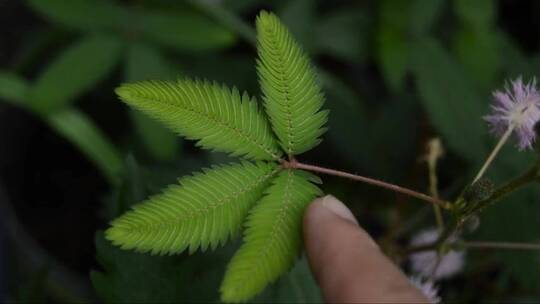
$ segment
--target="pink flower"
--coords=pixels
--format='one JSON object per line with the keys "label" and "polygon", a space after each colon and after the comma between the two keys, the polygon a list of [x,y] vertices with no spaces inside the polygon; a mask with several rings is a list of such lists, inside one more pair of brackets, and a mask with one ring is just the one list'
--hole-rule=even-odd
{"label": "pink flower", "polygon": [[[450,251],[440,257],[435,250],[430,250],[428,251],[419,252],[410,256],[411,267],[412,273],[428,278],[432,277],[434,280],[438,280],[451,277],[463,269],[465,252],[461,251]],[[431,244],[437,240],[439,236],[438,230],[434,228],[419,232],[411,241],[411,246],[418,246]]]}
{"label": "pink flower", "polygon": [[511,83],[511,89],[507,87],[505,91],[496,91],[493,93],[494,99],[494,103],[491,107],[492,113],[483,118],[491,125],[492,132],[498,136],[501,136],[509,130],[512,130],[517,142],[520,150],[531,148],[536,138],[535,125],[540,119],[540,93],[536,87],[536,80],[534,79],[527,84],[523,83],[521,78],[518,78]]}
{"label": "pink flower", "polygon": [[440,303],[441,299],[438,295],[439,289],[435,284],[433,281],[414,276],[413,277],[409,277],[409,281],[417,288],[421,291],[424,296],[428,299],[429,303],[434,303],[432,304]]}

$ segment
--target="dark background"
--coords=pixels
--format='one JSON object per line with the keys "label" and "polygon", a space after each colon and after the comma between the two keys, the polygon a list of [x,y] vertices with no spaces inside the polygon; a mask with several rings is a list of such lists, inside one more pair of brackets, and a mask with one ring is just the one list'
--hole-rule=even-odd
{"label": "dark background", "polygon": [[[278,13],[317,65],[331,114],[323,144],[300,157],[304,161],[376,177],[422,191],[428,188],[426,163],[420,161],[429,138],[440,137],[446,149],[438,171],[441,196],[454,199],[482,163],[494,141],[480,117],[487,113],[492,90],[503,87],[504,81],[522,75],[526,81],[540,72],[540,2],[530,0],[477,0],[343,1],[304,0],[286,1],[234,0],[210,1],[0,0],[0,228],[0,300],[66,302],[89,300],[145,302],[214,301],[227,260],[235,250],[236,243],[213,252],[167,257],[153,257],[116,250],[103,239],[101,232],[112,218],[177,178],[214,163],[228,161],[228,156],[199,150],[190,142],[176,137],[151,120],[118,102],[112,90],[122,82],[149,79],[171,79],[188,76],[216,80],[258,96],[253,25],[258,10],[265,9]],[[536,252],[468,251],[465,270],[453,279],[440,282],[442,297],[449,301],[540,301],[540,255]],[[365,228],[389,248],[402,245],[418,230],[435,225],[429,208],[417,201],[379,189],[325,176],[323,190],[347,202]],[[515,194],[481,215],[479,229],[463,237],[472,240],[535,242],[540,239],[540,193],[537,184]],[[259,301],[287,301],[308,302],[320,299],[304,260],[260,297]],[[509,144],[488,174],[498,184],[524,170],[535,154],[531,152],[519,152]]]}

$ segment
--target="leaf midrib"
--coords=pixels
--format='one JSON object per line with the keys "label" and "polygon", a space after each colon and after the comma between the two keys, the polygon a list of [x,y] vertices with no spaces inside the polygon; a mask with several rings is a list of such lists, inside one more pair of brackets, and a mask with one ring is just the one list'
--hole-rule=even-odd
{"label": "leaf midrib", "polygon": [[167,220],[157,223],[151,223],[147,225],[134,227],[130,227],[129,232],[141,233],[142,232],[156,230],[165,228],[173,226],[181,221],[192,220],[197,217],[207,215],[211,211],[219,207],[220,207],[228,202],[232,201],[254,189],[262,184],[282,169],[276,168],[269,173],[261,177],[254,182],[239,190],[203,208],[192,210],[187,215],[183,214],[180,216],[175,216]]}
{"label": "leaf midrib", "polygon": [[283,93],[284,95],[286,111],[287,131],[287,154],[293,154],[292,127],[292,113],[290,109],[290,105],[291,101],[289,94],[290,86],[288,79],[285,72],[284,62],[286,58],[277,46],[280,44],[273,30],[268,29],[267,31],[269,39],[271,43],[272,48],[276,51],[278,59],[277,62],[276,71],[279,75],[281,79],[282,84],[285,89]]}
{"label": "leaf midrib", "polygon": [[184,105],[183,107],[179,104],[170,102],[166,100],[155,99],[145,96],[138,96],[142,99],[147,102],[153,102],[156,100],[169,106],[173,108],[177,108],[181,110],[186,111],[197,114],[221,127],[227,128],[246,141],[253,144],[272,158],[272,159],[277,161],[280,160],[279,156],[267,148],[264,144],[259,142],[256,138],[252,138],[249,134],[242,132],[242,130],[230,125],[225,121],[221,121],[212,115],[207,114],[209,113],[202,112]]}
{"label": "leaf midrib", "polygon": [[[270,232],[269,241],[265,243],[265,244],[259,252],[257,256],[261,257],[263,256],[267,256],[270,249],[276,240],[278,238],[274,237],[281,226],[282,221],[283,223],[284,215],[292,201],[290,197],[291,195],[290,187],[292,183],[292,178],[294,174],[293,170],[289,170],[287,177],[286,186],[284,190],[283,203],[281,208],[279,209],[278,214]],[[262,259],[257,259],[258,262],[252,267],[251,267],[249,272],[243,277],[247,279],[251,279],[255,269],[260,269]],[[244,287],[244,284],[238,284],[238,289]]]}

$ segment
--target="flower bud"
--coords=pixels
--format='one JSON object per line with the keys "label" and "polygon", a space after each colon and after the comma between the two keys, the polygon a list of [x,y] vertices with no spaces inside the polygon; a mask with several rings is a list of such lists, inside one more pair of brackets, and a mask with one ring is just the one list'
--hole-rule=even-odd
{"label": "flower bud", "polygon": [[467,219],[470,214],[476,210],[478,210],[478,204],[483,201],[489,198],[493,194],[495,187],[491,180],[483,178],[466,187],[462,194],[456,201],[453,208],[456,214],[462,221]]}
{"label": "flower bud", "polygon": [[492,181],[486,178],[483,178],[465,188],[463,195],[463,197],[467,203],[474,203],[482,201],[490,197],[493,193],[495,189],[495,186]]}

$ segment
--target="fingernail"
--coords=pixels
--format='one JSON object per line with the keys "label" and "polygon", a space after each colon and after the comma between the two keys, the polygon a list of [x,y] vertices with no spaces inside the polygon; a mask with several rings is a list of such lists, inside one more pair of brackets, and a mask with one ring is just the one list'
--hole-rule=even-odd
{"label": "fingernail", "polygon": [[331,195],[327,195],[321,198],[322,202],[322,205],[330,211],[338,216],[354,223],[358,226],[358,223],[356,219],[352,213],[343,203],[333,196]]}

